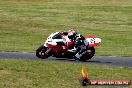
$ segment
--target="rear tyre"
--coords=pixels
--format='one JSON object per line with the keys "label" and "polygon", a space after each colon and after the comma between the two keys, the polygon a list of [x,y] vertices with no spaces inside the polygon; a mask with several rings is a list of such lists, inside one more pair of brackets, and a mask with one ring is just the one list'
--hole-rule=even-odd
{"label": "rear tyre", "polygon": [[92,58],[94,56],[95,52],[95,48],[93,47],[89,47],[87,52],[88,58],[87,57],[88,60]]}
{"label": "rear tyre", "polygon": [[95,48],[93,47],[89,47],[86,54],[85,54],[81,57],[80,61],[84,61],[85,63],[85,61],[90,59],[94,56],[95,52]]}
{"label": "rear tyre", "polygon": [[42,45],[36,50],[36,55],[38,58],[45,59],[46,57],[45,51],[46,52],[47,51],[47,47],[46,47]]}

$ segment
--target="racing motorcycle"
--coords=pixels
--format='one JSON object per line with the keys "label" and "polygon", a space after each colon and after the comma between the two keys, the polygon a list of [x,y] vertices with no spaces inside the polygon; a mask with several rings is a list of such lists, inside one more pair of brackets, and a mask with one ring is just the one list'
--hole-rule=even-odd
{"label": "racing motorcycle", "polygon": [[[36,51],[36,55],[38,58],[45,59],[51,56],[58,58],[64,58],[73,59],[73,57],[76,53],[77,51],[72,52],[68,50],[71,49],[74,47],[74,42],[69,39],[67,35],[61,36],[63,35],[61,35],[57,32],[54,33],[50,34],[46,41],[45,40],[44,44],[39,47]],[[95,36],[86,36],[85,39],[86,44],[87,42],[88,48],[87,53],[86,53],[83,55],[82,56],[80,59],[80,61],[85,61],[91,59],[95,54],[95,47],[100,45],[101,41],[101,39]]]}

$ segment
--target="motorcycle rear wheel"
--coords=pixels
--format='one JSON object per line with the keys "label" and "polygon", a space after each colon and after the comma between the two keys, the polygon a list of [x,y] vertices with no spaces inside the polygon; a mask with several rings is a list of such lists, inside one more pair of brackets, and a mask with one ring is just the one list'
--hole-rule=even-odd
{"label": "motorcycle rear wheel", "polygon": [[89,47],[86,54],[85,54],[81,57],[80,61],[85,61],[90,59],[94,56],[95,52],[95,48],[93,47]]}
{"label": "motorcycle rear wheel", "polygon": [[95,52],[95,48],[93,47],[89,47],[87,54],[88,52],[88,60],[92,58],[94,56]]}

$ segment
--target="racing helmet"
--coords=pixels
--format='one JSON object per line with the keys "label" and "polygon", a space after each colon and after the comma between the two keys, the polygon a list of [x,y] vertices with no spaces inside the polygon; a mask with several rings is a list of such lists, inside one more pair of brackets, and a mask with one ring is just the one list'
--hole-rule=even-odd
{"label": "racing helmet", "polygon": [[77,33],[74,29],[70,29],[69,31],[68,29],[68,37],[69,39],[73,39],[76,35]]}

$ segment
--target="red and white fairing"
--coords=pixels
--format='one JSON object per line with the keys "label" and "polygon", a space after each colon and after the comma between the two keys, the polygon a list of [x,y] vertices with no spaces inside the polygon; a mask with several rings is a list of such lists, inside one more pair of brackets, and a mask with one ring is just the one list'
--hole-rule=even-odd
{"label": "red and white fairing", "polygon": [[[50,45],[55,46],[58,44],[55,42],[63,42],[68,46],[70,46],[75,43],[69,39],[68,36],[63,36],[63,38],[61,39],[52,39],[54,35],[58,34],[60,32],[56,32],[51,34],[50,34],[46,41],[45,40],[44,46],[47,47],[49,47],[46,45]],[[85,39],[85,44],[91,46],[89,47],[94,47],[100,45],[101,41],[101,39],[95,36],[87,36],[85,37],[86,41]]]}
{"label": "red and white fairing", "polygon": [[87,42],[88,42],[90,47],[94,47],[100,45],[101,41],[101,39],[95,36],[86,36],[85,38]]}
{"label": "red and white fairing", "polygon": [[50,44],[56,46],[58,44],[55,42],[60,42],[65,40],[61,39],[53,39],[53,35],[54,36],[60,32],[54,32],[56,33],[51,33],[48,37],[44,44],[45,47],[49,47],[46,45]]}

